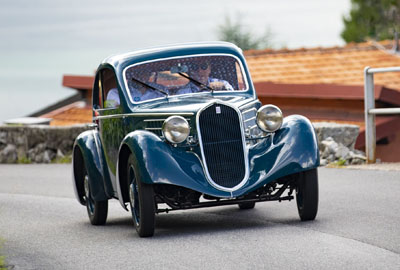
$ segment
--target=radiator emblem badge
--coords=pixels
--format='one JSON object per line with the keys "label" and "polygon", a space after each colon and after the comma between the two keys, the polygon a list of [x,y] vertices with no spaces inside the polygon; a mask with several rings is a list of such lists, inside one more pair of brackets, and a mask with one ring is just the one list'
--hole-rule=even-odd
{"label": "radiator emblem badge", "polygon": [[216,114],[221,114],[221,107],[220,106],[216,106]]}

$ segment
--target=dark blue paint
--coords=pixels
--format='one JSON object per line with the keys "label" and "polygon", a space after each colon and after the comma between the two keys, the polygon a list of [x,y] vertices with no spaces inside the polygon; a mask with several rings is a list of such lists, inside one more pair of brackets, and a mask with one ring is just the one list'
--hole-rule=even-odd
{"label": "dark blue paint", "polygon": [[[75,152],[77,146],[81,151],[85,165],[89,178],[89,183],[92,194],[94,200],[99,201],[103,201],[112,198],[114,194],[110,179],[107,168],[104,154],[101,146],[98,132],[94,130],[90,130],[82,133],[76,138],[75,143],[73,148]],[[81,201],[77,194],[76,195],[79,201]]]}
{"label": "dark blue paint", "polygon": [[204,173],[201,162],[195,154],[179,147],[175,147],[162,141],[159,137],[150,132],[144,131],[134,131],[126,136],[122,144],[128,145],[135,157],[141,180],[146,183],[171,184],[195,190],[199,192],[218,197],[235,197],[243,195],[265,184],[284,176],[317,167],[319,163],[317,140],[310,122],[302,116],[294,115],[285,118],[281,129],[273,136],[265,139],[249,149],[248,155],[250,171],[249,181],[240,189],[232,193],[219,190],[209,184]]}

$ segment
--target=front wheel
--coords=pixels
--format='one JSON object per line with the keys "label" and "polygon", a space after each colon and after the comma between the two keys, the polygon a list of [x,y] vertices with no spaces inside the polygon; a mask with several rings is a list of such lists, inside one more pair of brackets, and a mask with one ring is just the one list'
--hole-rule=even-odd
{"label": "front wheel", "polygon": [[303,221],[314,220],[317,214],[318,208],[318,173],[316,168],[308,171],[301,172],[297,175],[296,186],[296,197],[298,212],[301,220]]}
{"label": "front wheel", "polygon": [[141,237],[146,237],[153,236],[155,228],[155,204],[153,186],[142,182],[136,176],[134,166],[134,160],[132,155],[129,156],[127,167],[127,175],[129,190],[130,205],[132,216],[137,233]]}
{"label": "front wheel", "polygon": [[89,183],[89,177],[85,169],[83,169],[84,171],[84,179],[85,201],[89,219],[92,225],[104,225],[106,222],[108,211],[108,200],[102,201],[95,201],[92,196]]}

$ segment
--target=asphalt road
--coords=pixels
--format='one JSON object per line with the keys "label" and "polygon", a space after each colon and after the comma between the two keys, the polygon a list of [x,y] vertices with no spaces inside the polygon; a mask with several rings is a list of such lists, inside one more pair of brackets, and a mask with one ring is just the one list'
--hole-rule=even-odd
{"label": "asphalt road", "polygon": [[9,265],[13,265],[15,269],[278,269],[400,269],[400,171],[388,171],[323,168],[319,170],[320,188],[320,204],[317,219],[312,222],[300,222],[298,216],[295,202],[269,202],[257,204],[255,209],[242,211],[235,206],[228,206],[175,212],[157,215],[155,237],[142,239],[136,235],[129,213],[122,209],[116,200],[111,201],[107,226],[93,226],[89,223],[85,208],[75,200],[71,183],[71,167],[67,165],[0,165],[0,236],[3,240],[3,252]]}

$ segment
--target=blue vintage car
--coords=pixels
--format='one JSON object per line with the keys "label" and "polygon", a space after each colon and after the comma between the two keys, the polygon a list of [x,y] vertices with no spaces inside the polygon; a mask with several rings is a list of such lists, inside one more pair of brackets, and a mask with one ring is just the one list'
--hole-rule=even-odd
{"label": "blue vintage car", "polygon": [[171,211],[236,204],[241,209],[252,209],[257,202],[293,200],[295,192],[300,220],[312,220],[316,217],[318,206],[318,177],[319,153],[315,132],[309,120],[299,115],[293,115],[283,118],[281,110],[272,104],[262,106],[258,99],[241,49],[230,43],[214,42],[177,45],[146,49],[107,58],[100,65],[96,73],[93,91],[93,129],[82,133],[76,139],[73,149],[73,181],[76,197],[81,204],[86,206],[90,221],[94,225],[105,225],[108,209],[108,200],[113,198],[119,200],[123,208],[130,208],[137,233],[142,237],[153,236],[155,229],[155,215]]}

